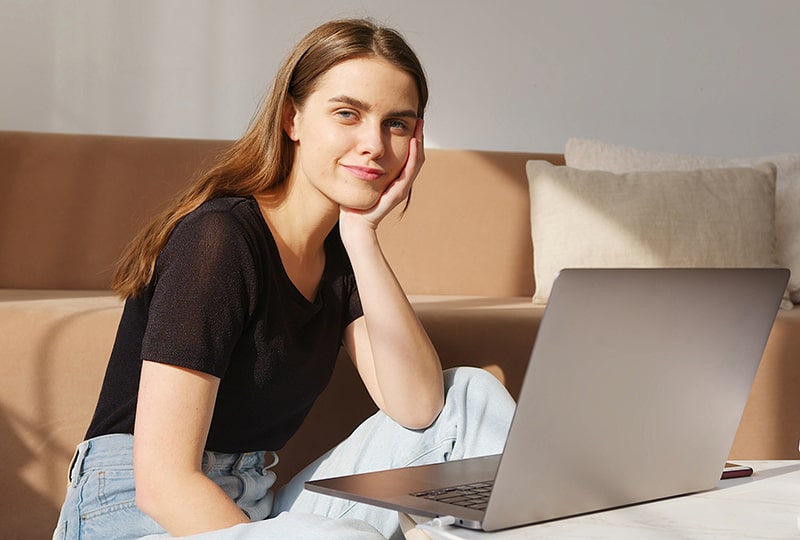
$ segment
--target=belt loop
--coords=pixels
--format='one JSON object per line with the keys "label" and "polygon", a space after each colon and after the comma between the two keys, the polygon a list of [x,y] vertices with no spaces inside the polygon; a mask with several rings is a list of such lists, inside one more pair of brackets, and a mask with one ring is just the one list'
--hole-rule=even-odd
{"label": "belt loop", "polygon": [[216,457],[213,451],[204,450],[203,455],[205,463],[203,467],[203,473],[208,474],[216,464]]}
{"label": "belt loop", "polygon": [[273,459],[271,464],[267,465],[266,464],[266,455],[265,456],[264,463],[262,469],[265,470],[271,469],[277,465],[279,465],[278,464],[280,460],[278,454],[274,451],[270,451],[266,453],[271,454]]}
{"label": "belt loop", "polygon": [[238,456],[235,461],[231,467],[232,472],[233,471],[237,471],[242,470],[243,466],[243,461],[250,453],[244,452],[246,453],[239,453]]}
{"label": "belt loop", "polygon": [[89,441],[84,441],[77,446],[68,471],[68,483],[74,487],[77,486],[78,483],[82,474],[83,463],[89,449]]}

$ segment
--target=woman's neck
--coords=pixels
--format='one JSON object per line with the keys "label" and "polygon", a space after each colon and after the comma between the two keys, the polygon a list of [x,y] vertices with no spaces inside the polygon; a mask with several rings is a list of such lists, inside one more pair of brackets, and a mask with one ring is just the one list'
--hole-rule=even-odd
{"label": "woman's neck", "polygon": [[338,220],[338,208],[313,205],[313,197],[304,200],[291,190],[274,191],[255,195],[262,215],[276,243],[285,271],[297,289],[310,301],[314,300],[325,265],[325,255],[324,246],[325,240]]}

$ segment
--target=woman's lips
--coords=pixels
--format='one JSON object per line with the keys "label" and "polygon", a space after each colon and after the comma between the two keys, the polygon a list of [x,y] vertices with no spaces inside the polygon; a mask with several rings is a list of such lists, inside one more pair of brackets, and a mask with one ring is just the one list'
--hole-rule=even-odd
{"label": "woman's lips", "polygon": [[378,179],[382,177],[384,173],[383,170],[366,167],[346,165],[342,166],[350,172],[355,176],[361,179],[369,181],[373,181]]}

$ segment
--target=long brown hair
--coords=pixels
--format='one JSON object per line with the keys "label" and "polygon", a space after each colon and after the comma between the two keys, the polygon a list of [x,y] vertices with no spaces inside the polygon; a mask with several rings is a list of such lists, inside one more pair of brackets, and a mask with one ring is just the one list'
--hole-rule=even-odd
{"label": "long brown hair", "polygon": [[384,59],[410,75],[416,83],[419,96],[418,117],[422,117],[429,96],[423,68],[414,52],[397,31],[364,19],[346,19],[326,23],[311,31],[289,53],[277,73],[271,90],[261,104],[247,130],[214,165],[185,190],[132,241],[123,254],[112,281],[112,288],[123,298],[138,296],[152,279],[157,258],[180,220],[208,200],[222,196],[245,196],[276,189],[285,181],[293,165],[294,151],[292,142],[284,131],[282,121],[289,100],[300,109],[315,89],[319,78],[338,63],[355,58],[374,56]]}

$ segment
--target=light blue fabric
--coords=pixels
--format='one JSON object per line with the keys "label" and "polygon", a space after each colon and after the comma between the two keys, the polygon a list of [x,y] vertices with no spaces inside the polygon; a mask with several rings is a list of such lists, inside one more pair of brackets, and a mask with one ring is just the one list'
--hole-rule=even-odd
{"label": "light blue fabric", "polygon": [[58,524],[53,536],[54,540],[69,539],[133,539],[149,534],[165,532],[160,526],[136,508],[132,460],[133,439],[131,435],[107,435],[85,441],[79,445],[69,476],[70,480]]}
{"label": "light blue fabric", "polygon": [[[365,421],[350,437],[302,471],[273,497],[274,474],[269,468],[274,460],[270,453],[225,454],[206,452],[203,463],[204,471],[255,521],[227,529],[186,537],[198,540],[303,539],[314,538],[358,540],[363,539],[401,538],[397,512],[304,491],[305,480],[501,453],[515,406],[512,398],[495,378],[483,370],[472,368],[458,368],[445,372],[446,402],[443,410],[433,425],[424,430],[405,429],[380,412]],[[128,435],[110,435],[86,441],[79,446],[67,495],[54,539],[169,538],[165,531],[135,507],[132,464],[132,437]]]}

